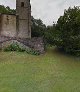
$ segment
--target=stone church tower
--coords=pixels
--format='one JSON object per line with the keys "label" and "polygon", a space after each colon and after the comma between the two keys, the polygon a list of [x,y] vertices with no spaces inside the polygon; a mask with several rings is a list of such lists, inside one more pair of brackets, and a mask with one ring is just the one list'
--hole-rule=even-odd
{"label": "stone church tower", "polygon": [[31,38],[31,9],[30,0],[16,0],[16,16],[17,14],[16,21],[16,27],[17,33],[17,37],[22,38]]}

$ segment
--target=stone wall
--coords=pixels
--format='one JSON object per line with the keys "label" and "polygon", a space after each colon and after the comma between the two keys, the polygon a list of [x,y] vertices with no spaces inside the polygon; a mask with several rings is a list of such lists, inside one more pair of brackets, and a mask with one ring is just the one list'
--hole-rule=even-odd
{"label": "stone wall", "polygon": [[3,42],[1,46],[2,50],[7,47],[11,45],[12,44],[16,44],[17,43],[18,44],[20,48],[22,48],[26,50],[30,48],[29,47],[18,41],[14,39],[12,40],[8,40],[10,41]]}
{"label": "stone wall", "polygon": [[0,22],[1,27],[0,32],[1,30],[1,35],[5,36],[14,37],[16,36],[16,15],[2,14],[1,17],[1,24]]}
{"label": "stone wall", "polygon": [[44,53],[44,42],[43,38],[39,37],[36,37],[32,38],[29,42],[29,44],[31,47],[32,48],[35,50],[41,52],[39,53]]}
{"label": "stone wall", "polygon": [[39,37],[37,37],[30,39],[24,39],[18,38],[6,37],[2,36],[1,38],[0,36],[0,46],[2,49],[8,46],[13,43],[17,43],[20,47],[25,49],[25,50],[29,48],[30,48],[41,53],[41,54],[44,53],[44,43],[43,38]]}

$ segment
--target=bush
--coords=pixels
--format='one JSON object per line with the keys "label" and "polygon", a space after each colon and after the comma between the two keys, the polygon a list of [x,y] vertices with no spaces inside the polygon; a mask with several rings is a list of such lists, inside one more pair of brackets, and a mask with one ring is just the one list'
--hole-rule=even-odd
{"label": "bush", "polygon": [[26,52],[29,54],[36,55],[40,55],[40,53],[41,52],[37,51],[31,49],[27,49]]}
{"label": "bush", "polygon": [[26,50],[26,49],[21,48],[17,43],[14,43],[8,46],[9,47],[4,48],[4,51],[13,51],[24,52],[24,51],[28,53],[29,54],[36,55],[40,55],[39,51],[34,51],[36,50],[30,49],[30,48]]}
{"label": "bush", "polygon": [[17,51],[21,52],[25,51],[22,47],[21,49],[17,43],[14,43],[8,46],[9,47],[4,48],[4,51]]}

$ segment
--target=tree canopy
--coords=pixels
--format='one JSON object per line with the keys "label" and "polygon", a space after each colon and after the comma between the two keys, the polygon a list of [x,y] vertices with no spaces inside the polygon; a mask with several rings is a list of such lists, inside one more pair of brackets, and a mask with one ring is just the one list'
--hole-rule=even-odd
{"label": "tree canopy", "polygon": [[5,7],[4,5],[0,5],[0,13],[4,13],[11,14],[15,14],[16,12],[16,10],[14,9],[10,9],[10,7],[9,6]]}
{"label": "tree canopy", "polygon": [[42,23],[44,22],[40,19],[35,19],[32,15],[31,19],[32,23],[31,30],[32,28],[32,37],[43,37],[44,35],[44,33],[46,29],[46,25]]}
{"label": "tree canopy", "polygon": [[64,15],[62,17],[61,15],[57,22],[56,29],[58,31],[59,35],[58,36],[58,40],[56,45],[62,48],[67,52],[71,53],[75,53],[73,54],[77,53],[80,54],[77,52],[80,52],[80,8],[78,7],[70,8],[69,6],[69,9],[64,11]]}

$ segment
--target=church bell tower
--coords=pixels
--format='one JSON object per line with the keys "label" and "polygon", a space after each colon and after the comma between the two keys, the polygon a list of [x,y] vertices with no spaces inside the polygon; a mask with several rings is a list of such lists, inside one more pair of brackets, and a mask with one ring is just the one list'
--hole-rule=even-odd
{"label": "church bell tower", "polygon": [[17,37],[22,38],[31,38],[31,9],[30,0],[16,0],[16,12],[17,18],[16,16],[16,21],[17,25],[16,23],[17,27],[16,25],[17,29],[16,27],[17,31]]}

